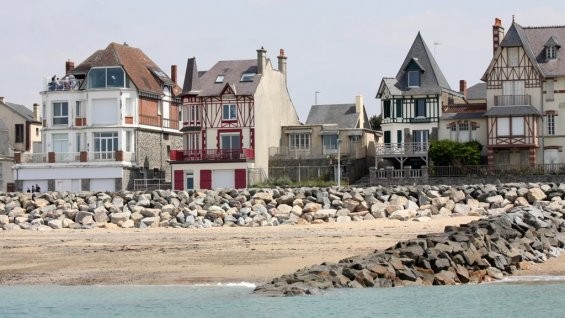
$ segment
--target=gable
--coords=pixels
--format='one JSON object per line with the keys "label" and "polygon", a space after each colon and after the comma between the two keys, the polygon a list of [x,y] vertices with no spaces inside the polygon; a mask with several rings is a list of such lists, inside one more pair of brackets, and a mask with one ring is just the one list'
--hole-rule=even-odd
{"label": "gable", "polygon": [[539,87],[542,75],[536,67],[535,61],[532,60],[523,47],[507,46],[503,47],[499,47],[484,76],[483,75],[483,80],[487,82],[487,87],[490,89],[502,88],[502,81],[512,81],[521,80],[525,82],[525,87]]}

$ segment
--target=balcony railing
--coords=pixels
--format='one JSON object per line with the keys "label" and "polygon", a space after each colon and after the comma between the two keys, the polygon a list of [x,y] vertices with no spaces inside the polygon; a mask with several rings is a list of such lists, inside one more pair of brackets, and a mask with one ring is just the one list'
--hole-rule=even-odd
{"label": "balcony railing", "polygon": [[173,161],[237,161],[252,160],[255,158],[254,149],[242,148],[244,149],[207,149],[185,150],[171,150],[170,155],[170,160]]}
{"label": "balcony railing", "polygon": [[65,76],[64,78],[60,79],[55,78],[55,79],[44,81],[44,90],[49,91],[65,91],[78,90],[81,84],[82,80],[77,79],[72,76]]}
{"label": "balcony railing", "polygon": [[39,153],[19,153],[15,155],[16,163],[65,163],[82,162],[105,161],[115,161],[136,162],[135,153],[131,152],[118,151],[96,152],[73,152],[63,153],[59,152]]}
{"label": "balcony railing", "polygon": [[380,156],[393,155],[425,155],[428,151],[429,147],[429,143],[425,142],[419,142],[421,143],[415,142],[417,143],[400,143],[378,144],[376,146],[376,155]]}
{"label": "balcony railing", "polygon": [[143,125],[147,125],[151,126],[167,128],[176,129],[180,128],[179,127],[179,122],[176,120],[172,120],[168,118],[163,118],[159,116],[154,116],[140,115],[139,118],[139,123]]}
{"label": "balcony railing", "polygon": [[494,96],[494,104],[497,106],[504,106],[525,105],[531,105],[531,96],[529,95],[496,95],[498,96]]}

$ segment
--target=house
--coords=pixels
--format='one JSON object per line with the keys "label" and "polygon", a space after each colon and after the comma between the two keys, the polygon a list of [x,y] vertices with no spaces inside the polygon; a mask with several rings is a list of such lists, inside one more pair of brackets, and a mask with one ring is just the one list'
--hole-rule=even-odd
{"label": "house", "polygon": [[281,48],[278,58],[278,69],[274,69],[263,48],[257,51],[257,59],[220,61],[207,71],[198,71],[195,57],[188,59],[182,96],[183,118],[183,145],[171,152],[170,161],[173,172],[174,189],[196,189],[243,188],[261,181],[268,176],[268,148],[280,144],[282,125],[298,125],[298,117],[287,88],[287,57]]}
{"label": "house", "polygon": [[176,66],[171,66],[171,78],[140,49],[125,44],[111,43],[104,49],[98,50],[77,66],[71,61],[65,62],[65,75],[59,78],[55,76],[45,82],[41,92],[43,113],[42,153],[35,153],[32,158],[21,157],[14,168],[14,174],[19,191],[37,183],[42,190],[59,191],[109,191],[132,190],[136,180],[146,183],[147,179],[170,180],[170,169],[167,161],[169,149],[181,146],[182,139],[179,129],[180,99],[176,96],[182,91],[176,83]]}
{"label": "house", "polygon": [[12,175],[12,167],[14,163],[14,151],[25,156],[30,157],[41,148],[41,124],[38,104],[33,104],[33,111],[25,106],[4,101],[4,97],[0,97],[0,119],[2,122],[1,129],[3,134],[0,149],[1,162],[0,175],[0,191],[13,190],[13,185],[14,179]]}
{"label": "house", "polygon": [[487,121],[483,114],[486,112],[486,83],[478,83],[468,88],[465,80],[460,80],[460,88],[459,92],[464,95],[464,101],[460,103],[447,104],[442,106],[442,113],[438,133],[438,140],[449,140],[461,142],[477,141],[483,145],[483,153],[486,157],[487,125]]}
{"label": "house", "polygon": [[375,144],[378,139],[378,132],[371,130],[362,96],[356,96],[356,103],[344,104],[312,105],[306,123],[302,125],[282,126],[282,133],[281,146],[270,148],[270,170],[269,175],[273,178],[287,177],[292,181],[300,181],[310,179],[321,179],[325,178],[334,179],[337,175],[337,158],[340,158],[341,177],[352,182],[367,174],[369,166],[374,165],[374,156]]}
{"label": "house", "polygon": [[430,51],[419,31],[395,78],[383,78],[380,84],[376,98],[381,99],[382,128],[383,132],[383,143],[377,145],[376,154],[376,168],[388,167],[402,170],[406,167],[419,168],[428,165],[428,145],[431,140],[437,140],[440,119],[442,115],[442,106],[449,104],[463,103],[464,97],[462,93],[452,90]]}
{"label": "house", "polygon": [[487,110],[485,114],[488,122],[487,150],[489,164],[506,165],[559,164],[565,162],[563,151],[565,128],[565,116],[561,113],[565,107],[565,53],[562,47],[565,42],[565,26],[547,26],[523,27],[514,21],[505,35],[500,18],[495,20],[493,27],[493,49],[494,55],[482,79],[487,84]]}

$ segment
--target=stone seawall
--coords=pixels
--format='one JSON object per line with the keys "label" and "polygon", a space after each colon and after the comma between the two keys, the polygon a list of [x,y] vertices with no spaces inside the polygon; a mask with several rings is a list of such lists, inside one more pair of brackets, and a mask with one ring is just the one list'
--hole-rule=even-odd
{"label": "stone seawall", "polygon": [[275,226],[283,224],[295,224],[360,221],[378,218],[425,221],[435,216],[468,215],[482,216],[503,214],[517,207],[535,204],[552,211],[561,211],[565,202],[565,184],[514,183],[495,186],[488,184],[470,185],[457,187],[443,186],[413,186],[350,188],[329,188],[257,189],[206,191],[178,191],[158,190],[146,193],[138,192],[82,192],[78,193],[54,192],[37,194],[23,193],[0,193],[0,230],[46,230],[63,228],[84,229],[99,227],[145,228],[150,227],[174,227],[203,228],[221,226]]}

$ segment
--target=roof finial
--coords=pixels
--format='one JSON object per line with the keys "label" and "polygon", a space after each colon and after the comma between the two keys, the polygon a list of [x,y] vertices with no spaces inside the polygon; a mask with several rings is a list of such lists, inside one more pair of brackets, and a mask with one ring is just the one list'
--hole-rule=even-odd
{"label": "roof finial", "polygon": [[512,18],[512,23],[516,22],[515,21],[515,16],[513,13]]}

